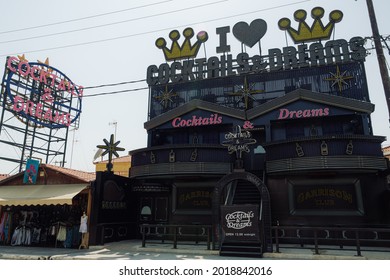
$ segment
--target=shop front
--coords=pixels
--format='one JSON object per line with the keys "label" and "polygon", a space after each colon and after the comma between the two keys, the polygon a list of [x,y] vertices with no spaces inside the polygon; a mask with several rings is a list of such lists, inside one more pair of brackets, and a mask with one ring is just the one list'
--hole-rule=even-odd
{"label": "shop front", "polygon": [[[60,247],[69,248],[79,248],[82,240],[82,234],[80,231],[80,222],[84,212],[86,216],[90,216],[91,190],[91,182],[94,178],[94,174],[87,173],[49,165],[40,165],[35,184],[23,184],[24,172],[14,175],[0,182],[0,245],[23,246]],[[84,247],[88,247],[88,240],[84,238]]]}

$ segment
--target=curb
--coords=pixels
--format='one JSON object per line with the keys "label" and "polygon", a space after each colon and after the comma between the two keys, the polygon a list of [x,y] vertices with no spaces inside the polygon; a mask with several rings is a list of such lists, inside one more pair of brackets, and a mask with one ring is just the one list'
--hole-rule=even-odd
{"label": "curb", "polygon": [[197,255],[195,254],[204,255],[219,255],[219,251],[213,250],[204,250],[184,249],[176,248],[178,249],[168,248],[159,248],[143,247],[139,246],[134,248],[137,252],[143,252],[162,253],[175,253],[186,254]]}
{"label": "curb", "polygon": [[51,258],[51,256],[33,255],[23,255],[5,254],[0,254],[0,259],[15,260],[50,260]]}
{"label": "curb", "polygon": [[264,253],[263,256],[264,258],[268,258],[286,260],[365,260],[369,259],[363,256],[350,256],[344,255],[346,256],[335,255],[305,254],[301,254],[281,253]]}

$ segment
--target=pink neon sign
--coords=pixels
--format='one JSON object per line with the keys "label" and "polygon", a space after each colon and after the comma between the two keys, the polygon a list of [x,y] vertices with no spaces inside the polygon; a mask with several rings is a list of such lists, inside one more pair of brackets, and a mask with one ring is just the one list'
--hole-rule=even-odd
{"label": "pink neon sign", "polygon": [[4,81],[6,92],[11,103],[11,107],[15,114],[21,116],[20,120],[31,125],[54,128],[68,127],[77,120],[81,112],[81,101],[83,94],[83,87],[75,85],[67,76],[55,68],[43,63],[37,63],[29,62],[23,58],[9,57],[7,60],[7,75]]}
{"label": "pink neon sign", "polygon": [[183,119],[180,117],[175,118],[172,122],[172,126],[176,128],[183,127],[190,127],[199,126],[212,125],[221,124],[222,122],[222,117],[217,114],[211,114],[210,117],[200,117],[193,115],[192,118],[187,119]]}
{"label": "pink neon sign", "polygon": [[298,110],[291,110],[284,108],[280,109],[279,110],[278,120],[289,119],[304,118],[315,117],[319,117],[328,116],[330,112],[329,108],[310,109]]}

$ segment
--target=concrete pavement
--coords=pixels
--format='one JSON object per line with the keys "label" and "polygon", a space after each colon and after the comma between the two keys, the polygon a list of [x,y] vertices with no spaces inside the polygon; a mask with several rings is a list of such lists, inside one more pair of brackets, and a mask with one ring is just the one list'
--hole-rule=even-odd
{"label": "concrete pavement", "polygon": [[[140,240],[127,240],[118,242],[108,243],[102,246],[92,246],[88,249],[50,248],[40,247],[0,246],[0,259],[25,260],[108,260],[126,260],[130,259],[139,260],[167,260],[190,259],[208,259],[213,260],[236,259],[254,259],[248,258],[228,257],[220,256],[218,251],[207,250],[206,244],[178,244],[178,249],[173,249],[172,243],[149,243],[143,248]],[[343,249],[333,246],[326,246],[320,247],[319,254],[315,254],[314,248],[309,246],[302,248],[297,245],[282,245],[280,249],[280,253],[266,253],[263,255],[264,259],[295,260],[390,260],[390,248],[366,247],[362,247],[362,256],[357,256],[356,247],[344,247]]]}

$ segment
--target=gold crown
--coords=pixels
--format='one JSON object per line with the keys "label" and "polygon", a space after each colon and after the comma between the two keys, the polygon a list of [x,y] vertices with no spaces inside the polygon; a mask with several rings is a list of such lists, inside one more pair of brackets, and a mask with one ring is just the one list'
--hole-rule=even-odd
{"label": "gold crown", "polygon": [[311,41],[316,41],[320,39],[329,39],[336,23],[340,22],[343,18],[343,14],[340,10],[336,10],[332,11],[329,15],[329,22],[325,27],[321,20],[324,14],[324,9],[321,7],[316,7],[311,10],[311,15],[314,21],[311,27],[305,22],[307,14],[306,11],[301,9],[296,11],[294,14],[295,21],[299,22],[298,30],[291,28],[291,21],[287,18],[283,18],[279,20],[278,25],[281,30],[287,30],[290,35],[295,43]]}
{"label": "gold crown", "polygon": [[208,35],[206,31],[202,31],[197,34],[197,40],[192,46],[190,40],[194,36],[194,32],[192,28],[186,28],[183,32],[185,39],[181,47],[178,42],[180,35],[179,31],[175,30],[170,32],[169,37],[172,41],[171,49],[166,48],[166,40],[163,38],[158,38],[155,43],[158,49],[162,49],[164,54],[167,61],[171,61],[177,59],[191,58],[196,56],[202,43],[208,41]]}

